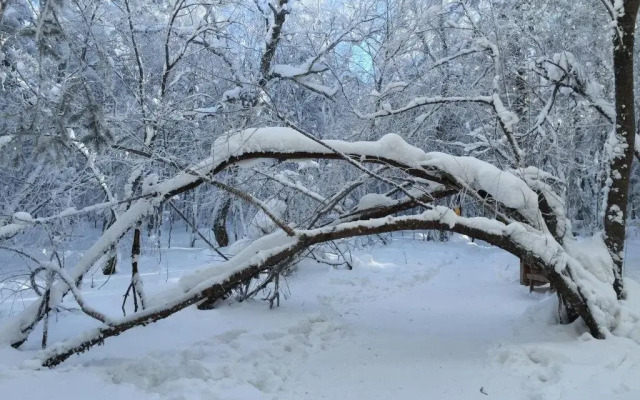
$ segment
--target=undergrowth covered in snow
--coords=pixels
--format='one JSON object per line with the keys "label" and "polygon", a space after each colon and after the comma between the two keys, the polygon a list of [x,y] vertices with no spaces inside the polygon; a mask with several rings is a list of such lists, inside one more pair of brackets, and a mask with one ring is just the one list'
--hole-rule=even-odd
{"label": "undergrowth covered in snow", "polygon": [[[518,260],[502,251],[457,235],[445,243],[428,242],[422,232],[388,235],[389,244],[366,247],[351,254],[354,270],[338,269],[306,259],[286,281],[286,299],[273,311],[260,299],[238,303],[230,299],[209,311],[198,311],[193,307],[148,327],[131,330],[52,370],[34,370],[30,360],[38,356],[37,332],[21,352],[7,346],[0,348],[0,392],[8,399],[66,398],[121,399],[362,399],[421,399],[425,398],[460,399],[484,397],[527,399],[635,399],[640,391],[640,286],[630,279],[627,283],[628,297],[621,307],[619,329],[606,340],[594,340],[580,321],[564,327],[556,322],[557,301],[555,295],[518,286]],[[198,283],[187,280],[193,271],[218,262],[215,253],[203,248],[174,247],[144,254],[140,261],[146,291],[159,302],[178,280],[182,291]],[[117,313],[129,276],[124,270],[103,286],[104,277],[85,278],[83,297],[100,309]],[[74,310],[73,301],[63,303],[72,310],[58,315],[51,323],[51,341],[58,341],[95,324]],[[0,322],[32,299],[29,295],[18,303],[2,303]],[[627,276],[639,278],[638,255],[631,243]],[[16,262],[7,253],[2,260]]]}

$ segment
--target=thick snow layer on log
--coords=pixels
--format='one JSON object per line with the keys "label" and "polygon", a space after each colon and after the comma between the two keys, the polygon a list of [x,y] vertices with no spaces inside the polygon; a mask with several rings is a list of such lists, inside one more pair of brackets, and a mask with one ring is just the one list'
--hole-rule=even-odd
{"label": "thick snow layer on log", "polygon": [[[339,153],[390,160],[412,168],[433,167],[445,172],[460,183],[475,190],[483,190],[505,206],[516,210],[533,224],[539,224],[540,219],[537,195],[524,181],[510,172],[501,170],[495,166],[472,157],[458,157],[436,152],[427,153],[420,149],[405,142],[398,134],[387,134],[375,142],[348,142],[336,140],[323,141],[327,146]],[[250,129],[216,141],[210,165],[216,165],[232,156],[250,152],[297,153],[303,152],[329,154],[333,152],[321,144],[290,128],[275,127],[271,128]]]}
{"label": "thick snow layer on log", "polygon": [[422,166],[432,166],[446,172],[459,182],[475,190],[482,190],[490,195],[495,200],[508,207],[516,210],[534,224],[539,223],[540,219],[537,195],[524,181],[510,172],[501,170],[495,166],[472,157],[457,157],[442,153],[428,153]]}

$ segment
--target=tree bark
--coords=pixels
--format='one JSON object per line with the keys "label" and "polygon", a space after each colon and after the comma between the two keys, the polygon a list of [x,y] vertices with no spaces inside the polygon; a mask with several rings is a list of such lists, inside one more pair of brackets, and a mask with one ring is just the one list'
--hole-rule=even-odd
{"label": "tree bark", "polygon": [[619,299],[624,298],[622,277],[623,271],[625,232],[627,213],[628,196],[632,162],[634,157],[635,137],[636,132],[634,106],[634,62],[633,58],[635,26],[640,0],[624,0],[624,10],[622,15],[614,15],[614,36],[613,41],[614,49],[613,60],[615,83],[615,100],[616,118],[614,130],[607,141],[608,160],[607,171],[608,175],[605,183],[606,201],[604,223],[605,242],[614,263],[614,289]]}
{"label": "tree bark", "polygon": [[221,247],[225,247],[229,245],[229,238],[226,227],[228,215],[231,204],[231,197],[227,195],[221,206],[216,213],[212,230],[217,243]]}
{"label": "tree bark", "polygon": [[[110,254],[109,258],[105,264],[102,269],[103,275],[111,275],[117,273],[117,261],[116,246],[114,245],[109,249]],[[110,220],[108,224],[103,231],[103,232],[111,226],[112,226],[116,219],[116,215],[114,211],[112,211]]]}

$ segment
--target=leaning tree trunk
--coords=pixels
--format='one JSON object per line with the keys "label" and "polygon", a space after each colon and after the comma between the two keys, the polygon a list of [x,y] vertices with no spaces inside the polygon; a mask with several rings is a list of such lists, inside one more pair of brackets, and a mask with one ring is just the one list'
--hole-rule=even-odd
{"label": "leaning tree trunk", "polygon": [[219,246],[224,247],[229,246],[229,237],[227,231],[227,221],[230,208],[231,204],[231,197],[227,196],[220,208],[217,211],[214,218],[213,228],[212,228],[214,236]]}
{"label": "leaning tree trunk", "polygon": [[616,116],[615,127],[608,140],[606,149],[608,153],[607,178],[605,185],[606,196],[604,224],[605,242],[614,263],[614,289],[619,299],[623,297],[623,283],[622,279],[624,258],[624,245],[630,175],[635,146],[634,79],[633,73],[634,67],[633,57],[635,24],[640,0],[624,0],[623,10],[613,10],[615,26],[613,42],[614,48],[613,61],[615,81],[615,102]]}
{"label": "leaning tree trunk", "polygon": [[[116,245],[112,245],[110,249],[109,254],[109,258],[103,266],[102,271],[104,275],[111,275],[117,273],[117,254]],[[116,219],[116,214],[112,211],[110,219],[107,225],[104,229],[103,232],[111,226],[112,226]]]}

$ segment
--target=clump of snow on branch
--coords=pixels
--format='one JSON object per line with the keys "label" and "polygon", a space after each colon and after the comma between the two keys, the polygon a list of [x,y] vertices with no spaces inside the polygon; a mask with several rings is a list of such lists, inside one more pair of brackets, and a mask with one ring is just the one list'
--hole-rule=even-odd
{"label": "clump of snow on branch", "polygon": [[394,200],[382,194],[373,193],[369,193],[361,197],[356,207],[356,210],[372,209],[372,208],[388,206],[392,205],[396,203]]}
{"label": "clump of snow on branch", "polygon": [[422,165],[435,167],[447,173],[463,184],[475,190],[482,190],[489,194],[492,198],[508,207],[517,211],[531,222],[539,226],[540,218],[537,195],[524,181],[510,172],[501,170],[492,165],[472,157],[457,157],[442,153],[429,153]]}

